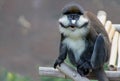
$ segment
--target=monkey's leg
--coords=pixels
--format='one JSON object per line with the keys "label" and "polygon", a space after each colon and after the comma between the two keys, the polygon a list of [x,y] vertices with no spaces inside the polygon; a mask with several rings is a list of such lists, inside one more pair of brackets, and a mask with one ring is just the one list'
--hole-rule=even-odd
{"label": "monkey's leg", "polygon": [[105,41],[102,34],[99,34],[95,42],[95,43],[92,56],[91,57],[91,63],[93,70],[94,74],[95,74],[99,81],[109,81],[105,73],[103,66],[106,60],[107,56],[107,51],[106,53],[107,49],[105,45]]}
{"label": "monkey's leg", "polygon": [[103,66],[107,57],[107,51],[106,53],[107,49],[105,45],[105,41],[102,34],[99,34],[95,42],[95,43],[92,56],[91,57],[91,64],[93,69],[95,69]]}
{"label": "monkey's leg", "polygon": [[93,71],[93,72],[98,80],[99,81],[109,81],[107,77],[103,68],[103,67],[99,68],[98,68],[94,70]]}

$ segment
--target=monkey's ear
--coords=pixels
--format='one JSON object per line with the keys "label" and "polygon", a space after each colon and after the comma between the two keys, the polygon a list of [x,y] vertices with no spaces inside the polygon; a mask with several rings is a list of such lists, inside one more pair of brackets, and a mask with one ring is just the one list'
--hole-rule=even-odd
{"label": "monkey's ear", "polygon": [[107,56],[106,51],[107,49],[105,47],[105,41],[102,34],[99,34],[95,42],[95,43],[92,56],[91,57],[91,64],[93,69],[100,67],[102,67],[105,62],[106,57],[107,58],[106,54]]}

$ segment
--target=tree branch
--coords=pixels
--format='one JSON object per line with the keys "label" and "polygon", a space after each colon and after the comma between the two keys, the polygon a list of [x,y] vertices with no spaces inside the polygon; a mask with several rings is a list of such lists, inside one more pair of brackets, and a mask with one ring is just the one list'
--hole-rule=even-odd
{"label": "tree branch", "polygon": [[[53,77],[66,78],[70,78],[75,81],[91,81],[89,80],[85,77],[81,77],[75,70],[71,68],[67,65],[64,63],[60,65],[62,66],[57,68],[59,69],[55,69],[51,67],[39,67],[39,75],[42,76],[49,76]],[[120,71],[106,71],[106,74],[110,81],[120,81]],[[87,77],[91,79],[96,79],[94,74],[89,74]]]}
{"label": "tree branch", "polygon": [[80,76],[75,70],[67,65],[68,64],[62,63],[60,67],[57,67],[57,69],[52,68],[50,67],[51,68],[47,67],[39,67],[39,74],[43,76],[51,76],[55,77],[68,78],[68,77],[75,81],[91,81],[85,77]]}

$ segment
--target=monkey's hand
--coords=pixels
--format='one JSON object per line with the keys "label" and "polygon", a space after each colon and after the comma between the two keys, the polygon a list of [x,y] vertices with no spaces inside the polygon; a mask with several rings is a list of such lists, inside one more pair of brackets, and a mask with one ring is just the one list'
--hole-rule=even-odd
{"label": "monkey's hand", "polygon": [[77,70],[80,75],[82,76],[86,75],[90,72],[91,68],[91,66],[89,62],[85,62],[82,64],[77,66]]}
{"label": "monkey's hand", "polygon": [[63,63],[63,60],[59,59],[57,59],[54,64],[54,68],[56,68],[58,64],[60,67],[61,63]]}

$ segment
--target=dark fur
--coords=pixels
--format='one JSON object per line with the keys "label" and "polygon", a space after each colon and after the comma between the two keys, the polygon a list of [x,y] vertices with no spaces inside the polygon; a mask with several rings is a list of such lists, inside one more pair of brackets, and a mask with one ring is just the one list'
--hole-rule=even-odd
{"label": "dark fur", "polygon": [[109,57],[110,47],[110,42],[107,34],[103,26],[100,21],[99,21],[95,15],[90,12],[84,12],[82,11],[80,6],[75,4],[76,5],[71,4],[73,5],[69,5],[63,9],[63,14],[69,14],[74,13],[82,15],[83,13],[89,20],[90,30],[88,34],[87,34],[85,38],[86,38],[85,43],[86,41],[86,48],[80,57],[79,62],[76,62],[75,59],[72,49],[68,49],[67,46],[62,43],[62,41],[67,37],[62,34],[61,35],[60,52],[59,56],[54,65],[54,68],[56,68],[56,66],[61,64],[66,58],[68,52],[68,54],[69,58],[72,64],[75,65],[79,74],[84,76],[85,75],[89,73],[91,69],[92,69],[99,81],[108,81],[108,78],[107,78],[105,73],[103,69],[103,67],[104,63],[108,61]]}

